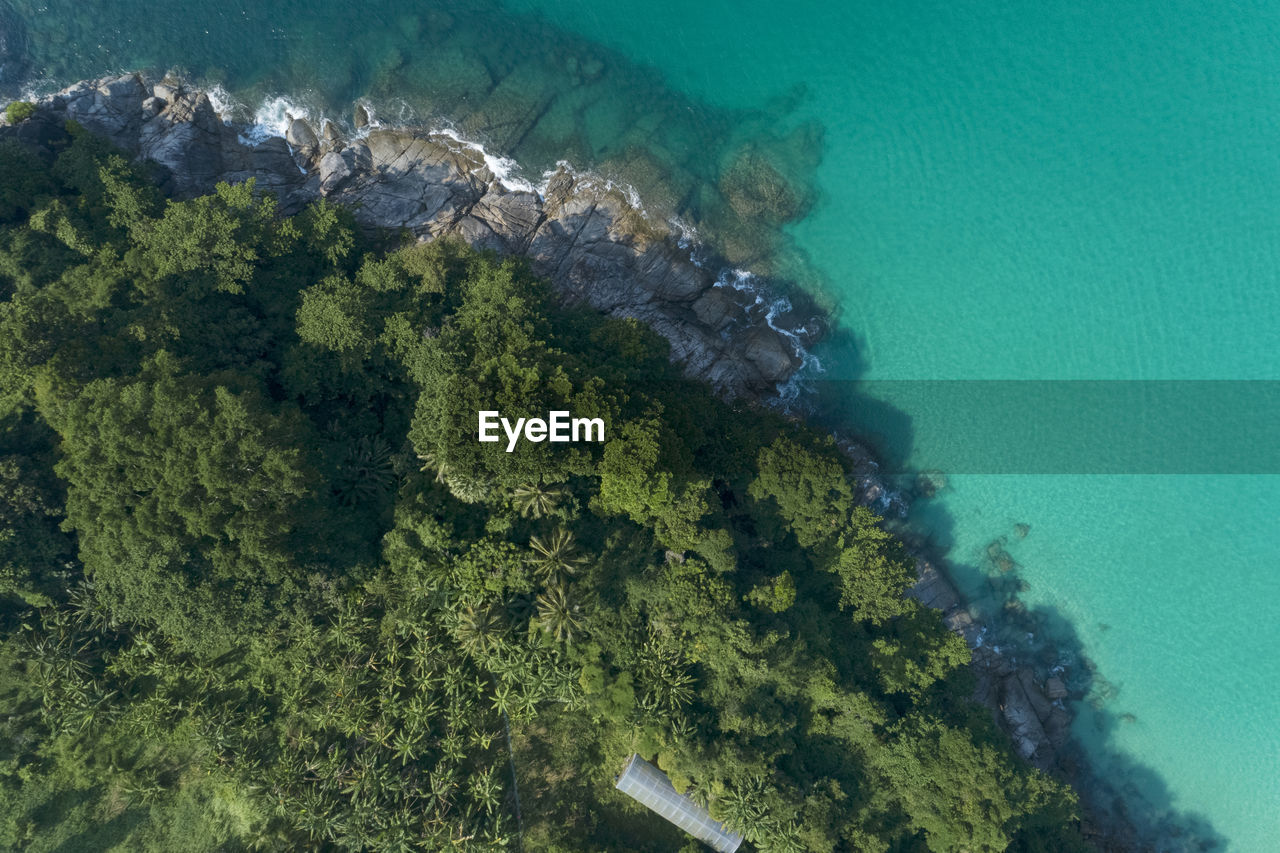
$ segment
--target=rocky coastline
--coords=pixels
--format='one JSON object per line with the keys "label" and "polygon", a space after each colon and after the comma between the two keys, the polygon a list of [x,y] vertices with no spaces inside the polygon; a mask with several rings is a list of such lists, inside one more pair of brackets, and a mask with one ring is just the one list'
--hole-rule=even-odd
{"label": "rocky coastline", "polygon": [[732,287],[716,275],[716,264],[693,258],[678,228],[646,213],[625,189],[563,165],[547,176],[540,190],[504,187],[479,148],[445,132],[367,127],[352,135],[327,120],[316,127],[301,118],[292,119],[283,138],[253,132],[252,127],[223,121],[208,94],[171,76],[154,82],[134,74],[78,83],[41,100],[36,117],[15,130],[33,143],[71,119],[160,171],[162,188],[177,199],[209,191],[216,183],[255,180],[259,189],[279,196],[282,212],[293,213],[318,198],[347,206],[363,226],[408,232],[420,240],[452,236],[480,248],[526,257],[535,273],[548,279],[567,301],[646,323],[670,342],[672,360],[683,364],[686,374],[728,395],[765,399],[801,367],[803,349],[815,341],[822,327],[806,309],[781,317],[763,310],[757,291]]}
{"label": "rocky coastline", "polygon": [[[423,241],[451,235],[477,247],[527,258],[533,271],[549,280],[566,301],[646,323],[671,343],[671,356],[690,378],[709,383],[726,396],[767,403],[802,366],[805,350],[820,337],[826,323],[815,307],[795,296],[799,309],[770,311],[767,282],[758,289],[731,286],[711,258],[694,257],[677,226],[645,212],[625,189],[562,165],[537,188],[506,187],[481,149],[445,132],[365,126],[354,132],[332,123],[291,119],[284,137],[253,133],[252,127],[224,120],[207,93],[170,75],[158,80],[133,74],[77,83],[40,101],[36,116],[0,134],[38,147],[62,132],[68,119],[107,139],[134,158],[154,164],[166,193],[179,198],[207,192],[217,183],[255,180],[258,187],[279,197],[282,211],[292,214],[317,198],[348,206],[362,226],[406,232]],[[1065,702],[1072,697],[1063,678],[1038,675],[1034,667],[984,642],[984,633],[939,561],[921,543],[913,546],[919,580],[909,594],[941,612],[948,627],[964,637],[972,650],[977,699],[1009,735],[1018,753],[1034,766],[1081,783],[1088,777],[1069,746],[1072,715]],[[874,455],[853,439],[841,439],[840,446],[852,462],[860,500],[883,510],[896,500],[881,477]],[[1126,827],[1085,827],[1102,850],[1138,849],[1132,830]],[[355,126],[368,121],[357,106]]]}

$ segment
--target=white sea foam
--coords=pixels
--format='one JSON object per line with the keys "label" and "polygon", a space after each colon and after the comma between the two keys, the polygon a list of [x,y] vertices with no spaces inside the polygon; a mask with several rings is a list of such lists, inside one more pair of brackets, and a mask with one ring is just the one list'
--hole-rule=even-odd
{"label": "white sea foam", "polygon": [[673,215],[668,220],[668,224],[672,231],[680,235],[677,241],[678,247],[689,251],[689,261],[699,268],[703,268],[705,260],[705,250],[697,230],[677,216]]}
{"label": "white sea foam", "polygon": [[479,143],[465,139],[455,129],[448,127],[443,127],[434,132],[450,139],[464,148],[480,156],[486,167],[493,175],[495,180],[507,190],[542,194],[536,186],[526,179],[519,176],[519,165],[512,159],[492,154]]}
{"label": "white sea foam", "polygon": [[747,308],[748,313],[763,311],[763,319],[768,327],[786,339],[791,344],[794,356],[800,360],[800,367],[784,382],[777,386],[778,404],[785,410],[789,410],[809,389],[808,380],[825,372],[821,360],[806,349],[802,335],[807,334],[807,327],[789,328],[776,322],[778,317],[793,310],[793,305],[786,296],[768,298],[764,287],[756,275],[748,270],[730,268],[723,271],[712,286],[727,287],[750,296],[752,301]]}
{"label": "white sea foam", "polygon": [[271,138],[285,137],[291,122],[295,119],[311,120],[311,113],[307,108],[286,96],[277,95],[265,98],[255,111],[252,118],[252,122],[239,136],[244,144],[257,145]]}
{"label": "white sea foam", "polygon": [[580,171],[567,161],[562,160],[557,162],[557,169],[543,174],[544,179],[541,189],[545,190],[549,178],[557,172],[562,171],[571,175],[581,189],[601,193],[616,193],[621,195],[626,204],[648,221],[653,223],[654,219],[644,205],[640,195],[633,185],[612,179],[592,171]]}
{"label": "white sea foam", "polygon": [[27,81],[21,89],[17,101],[34,102],[40,101],[54,94],[62,88],[53,77],[39,77]]}
{"label": "white sea foam", "polygon": [[215,112],[224,123],[229,123],[233,120],[235,112],[242,107],[221,84],[215,84],[203,89]]}

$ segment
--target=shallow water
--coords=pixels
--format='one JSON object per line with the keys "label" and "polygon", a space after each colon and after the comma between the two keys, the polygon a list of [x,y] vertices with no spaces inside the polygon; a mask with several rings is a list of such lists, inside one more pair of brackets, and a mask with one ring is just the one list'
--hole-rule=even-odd
{"label": "shallow water", "polygon": [[[1280,9],[1261,3],[935,2],[790,3],[651,0],[523,0],[512,7],[471,0],[448,2],[167,4],[165,16],[138,0],[104,4],[13,2],[26,24],[32,57],[26,76],[49,85],[129,67],[181,65],[255,108],[266,96],[288,94],[295,110],[345,117],[351,100],[364,97],[387,121],[452,118],[463,133],[520,160],[531,177],[561,158],[626,179],[646,201],[716,237],[733,263],[795,274],[835,303],[843,330],[819,351],[827,380],[864,379],[888,408],[860,405],[857,391],[833,382],[819,389],[826,415],[852,421],[876,413],[914,443],[897,448],[913,466],[945,465],[947,441],[978,447],[977,421],[960,418],[916,380],[1280,380]],[[1090,687],[1075,728],[1103,773],[1128,795],[1128,811],[1162,835],[1166,849],[1189,849],[1197,838],[1225,838],[1231,851],[1269,851],[1280,831],[1280,654],[1280,478],[1185,464],[1186,445],[1151,468],[1091,468],[1088,451],[1034,474],[1010,474],[996,450],[963,466],[933,500],[919,502],[912,522],[947,547],[978,610],[998,623],[992,642],[1021,643],[1043,668],[1064,664],[1073,683]],[[745,150],[763,152],[812,211],[789,230],[791,244],[768,239],[781,215],[736,203],[721,177]],[[1017,567],[1002,574],[987,552],[996,539]],[[1260,417],[1261,441],[1280,444]],[[1045,431],[1046,454],[1061,437]],[[1099,451],[1117,437],[1097,435]]]}

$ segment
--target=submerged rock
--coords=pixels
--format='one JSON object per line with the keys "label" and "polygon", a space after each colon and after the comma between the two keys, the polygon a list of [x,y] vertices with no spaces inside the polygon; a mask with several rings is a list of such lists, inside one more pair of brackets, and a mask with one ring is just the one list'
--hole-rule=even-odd
{"label": "submerged rock", "polygon": [[754,145],[748,145],[737,154],[720,178],[719,187],[732,209],[744,219],[776,226],[802,218],[809,206],[808,199],[787,179],[764,152]]}
{"label": "submerged rock", "polygon": [[469,135],[479,138],[503,151],[512,151],[522,141],[555,97],[555,91],[539,63],[530,62],[515,69],[498,83],[483,102],[470,114],[462,119],[462,126]]}
{"label": "submerged rock", "polygon": [[946,488],[948,481],[945,473],[937,469],[929,469],[920,472],[916,477],[915,490],[918,495],[925,498],[932,498],[939,492]]}

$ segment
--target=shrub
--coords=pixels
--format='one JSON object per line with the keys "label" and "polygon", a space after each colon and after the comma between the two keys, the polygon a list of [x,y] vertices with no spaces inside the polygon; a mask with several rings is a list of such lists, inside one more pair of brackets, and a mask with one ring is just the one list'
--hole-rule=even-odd
{"label": "shrub", "polygon": [[36,107],[33,103],[22,101],[15,101],[8,104],[5,110],[5,114],[6,118],[10,124],[18,124],[30,118],[36,111]]}

